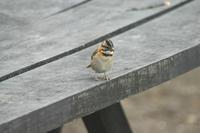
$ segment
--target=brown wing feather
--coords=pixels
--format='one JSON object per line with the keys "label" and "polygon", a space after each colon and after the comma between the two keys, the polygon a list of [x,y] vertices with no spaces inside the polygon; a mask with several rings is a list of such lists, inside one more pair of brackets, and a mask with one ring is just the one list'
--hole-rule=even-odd
{"label": "brown wing feather", "polygon": [[97,54],[98,50],[99,49],[96,49],[91,56],[91,59],[93,59],[93,57]]}
{"label": "brown wing feather", "polygon": [[[91,56],[91,59],[93,59],[93,57],[97,54],[98,50],[99,49],[96,49]],[[91,65],[90,63],[87,67],[87,68],[91,67]]]}

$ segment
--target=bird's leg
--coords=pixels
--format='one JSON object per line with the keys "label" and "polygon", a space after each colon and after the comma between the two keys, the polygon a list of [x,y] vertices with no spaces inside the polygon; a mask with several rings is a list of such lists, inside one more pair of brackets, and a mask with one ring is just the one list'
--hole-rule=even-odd
{"label": "bird's leg", "polygon": [[96,81],[103,80],[110,80],[110,79],[106,74],[105,72],[103,78],[101,75],[101,77],[96,74],[98,73],[95,73],[95,79]]}
{"label": "bird's leg", "polygon": [[95,73],[95,80],[98,81],[99,81],[99,78],[96,72]]}
{"label": "bird's leg", "polygon": [[104,73],[104,79],[106,80],[110,80],[110,78],[106,76],[106,73]]}

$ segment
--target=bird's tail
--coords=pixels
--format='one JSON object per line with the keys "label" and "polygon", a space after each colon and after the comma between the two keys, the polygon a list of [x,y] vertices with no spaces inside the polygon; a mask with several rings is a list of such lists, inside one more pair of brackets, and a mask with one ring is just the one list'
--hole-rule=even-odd
{"label": "bird's tail", "polygon": [[91,66],[91,64],[90,64],[85,68],[90,68]]}

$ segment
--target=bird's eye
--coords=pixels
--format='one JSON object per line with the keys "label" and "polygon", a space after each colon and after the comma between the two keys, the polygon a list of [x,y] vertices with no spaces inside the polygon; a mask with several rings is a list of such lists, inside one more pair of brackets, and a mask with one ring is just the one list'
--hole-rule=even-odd
{"label": "bird's eye", "polygon": [[105,51],[109,51],[110,49],[109,48],[105,48]]}

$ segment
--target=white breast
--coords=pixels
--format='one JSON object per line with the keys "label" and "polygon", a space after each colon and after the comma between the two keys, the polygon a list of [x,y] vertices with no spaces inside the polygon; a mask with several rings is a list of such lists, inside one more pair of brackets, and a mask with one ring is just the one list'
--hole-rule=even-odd
{"label": "white breast", "polygon": [[92,69],[96,71],[98,73],[103,73],[109,71],[111,69],[113,62],[113,56],[109,56],[105,57],[106,56],[101,56],[100,54],[96,54],[93,58],[91,64]]}

